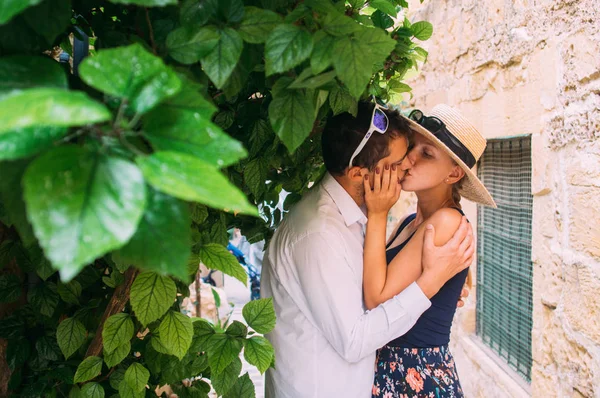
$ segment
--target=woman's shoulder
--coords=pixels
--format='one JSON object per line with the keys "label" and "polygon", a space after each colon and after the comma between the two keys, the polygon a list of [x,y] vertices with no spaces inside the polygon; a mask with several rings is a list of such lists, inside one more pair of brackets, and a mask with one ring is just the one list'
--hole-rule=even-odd
{"label": "woman's shoulder", "polygon": [[462,219],[463,215],[457,208],[443,208],[436,211],[424,224],[431,224],[434,226],[436,233],[436,245],[440,239],[444,243],[452,237],[459,227]]}

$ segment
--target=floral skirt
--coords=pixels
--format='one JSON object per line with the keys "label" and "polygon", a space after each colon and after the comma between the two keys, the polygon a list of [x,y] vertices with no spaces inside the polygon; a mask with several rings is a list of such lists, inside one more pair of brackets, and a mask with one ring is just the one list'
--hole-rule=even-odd
{"label": "floral skirt", "polygon": [[371,397],[396,398],[447,398],[460,398],[464,397],[457,374],[454,360],[447,345],[433,348],[405,348],[385,346],[379,350],[377,354],[375,378]]}

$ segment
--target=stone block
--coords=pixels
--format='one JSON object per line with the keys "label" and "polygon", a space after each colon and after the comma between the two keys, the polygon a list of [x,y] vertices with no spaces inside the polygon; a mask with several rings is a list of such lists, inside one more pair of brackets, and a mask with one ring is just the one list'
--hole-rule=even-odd
{"label": "stone block", "polygon": [[574,150],[566,158],[566,174],[567,182],[574,186],[600,188],[600,142],[596,142],[582,150]]}
{"label": "stone block", "polygon": [[580,253],[589,255],[593,257],[597,260],[600,260],[600,188],[595,187],[574,187],[570,193],[569,197],[569,201],[571,216],[570,221],[569,242],[572,249]]}
{"label": "stone block", "polygon": [[573,82],[584,83],[590,80],[600,78],[600,57],[597,55],[600,54],[600,47],[598,40],[594,40],[586,31],[582,30],[568,36],[562,45],[561,52],[563,53],[564,63],[567,66],[565,70],[565,76],[568,82]]}
{"label": "stone block", "polygon": [[600,271],[594,270],[591,266],[581,263],[576,264],[565,267],[565,292],[569,292],[564,297],[564,313],[569,322],[570,326],[576,331],[584,335],[597,344],[600,344],[600,296],[598,292],[600,289]]}

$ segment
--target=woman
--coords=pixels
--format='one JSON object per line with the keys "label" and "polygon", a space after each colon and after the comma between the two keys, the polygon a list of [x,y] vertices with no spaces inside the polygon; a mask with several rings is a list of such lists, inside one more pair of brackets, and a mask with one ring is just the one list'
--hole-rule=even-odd
{"label": "woman", "polygon": [[[420,111],[413,111],[409,117],[411,126],[417,133],[409,153],[398,169],[393,165],[379,165],[376,169],[372,189],[369,179],[365,177],[365,194],[368,216],[365,244],[363,286],[365,303],[369,310],[399,293],[418,278],[421,272],[420,262],[423,246],[424,227],[430,223],[435,229],[435,245],[444,245],[458,228],[463,214],[460,205],[461,196],[478,203],[495,207],[493,199],[471,169],[485,149],[486,141],[468,120],[452,107],[440,105],[434,108],[430,116],[426,116]],[[448,349],[450,330],[457,303],[468,273],[468,268],[453,277],[431,299],[431,306],[408,333],[395,339],[378,351],[373,397],[463,397],[462,391],[452,356]],[[399,197],[399,182],[403,190],[415,192],[418,200],[416,213],[407,217],[393,235],[389,245],[385,246],[385,231],[388,211]]]}

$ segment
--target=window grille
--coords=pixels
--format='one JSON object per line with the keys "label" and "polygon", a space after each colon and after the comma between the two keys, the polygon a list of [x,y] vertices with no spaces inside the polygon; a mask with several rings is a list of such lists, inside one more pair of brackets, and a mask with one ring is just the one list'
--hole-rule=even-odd
{"label": "window grille", "polygon": [[524,136],[509,139],[489,140],[487,147],[478,164],[478,175],[490,192],[498,205],[497,210],[480,205],[478,211],[477,314],[477,335],[502,359],[528,382],[531,381],[532,354],[531,349],[532,314],[532,277],[533,269],[531,257],[532,215],[531,174],[531,136]]}

